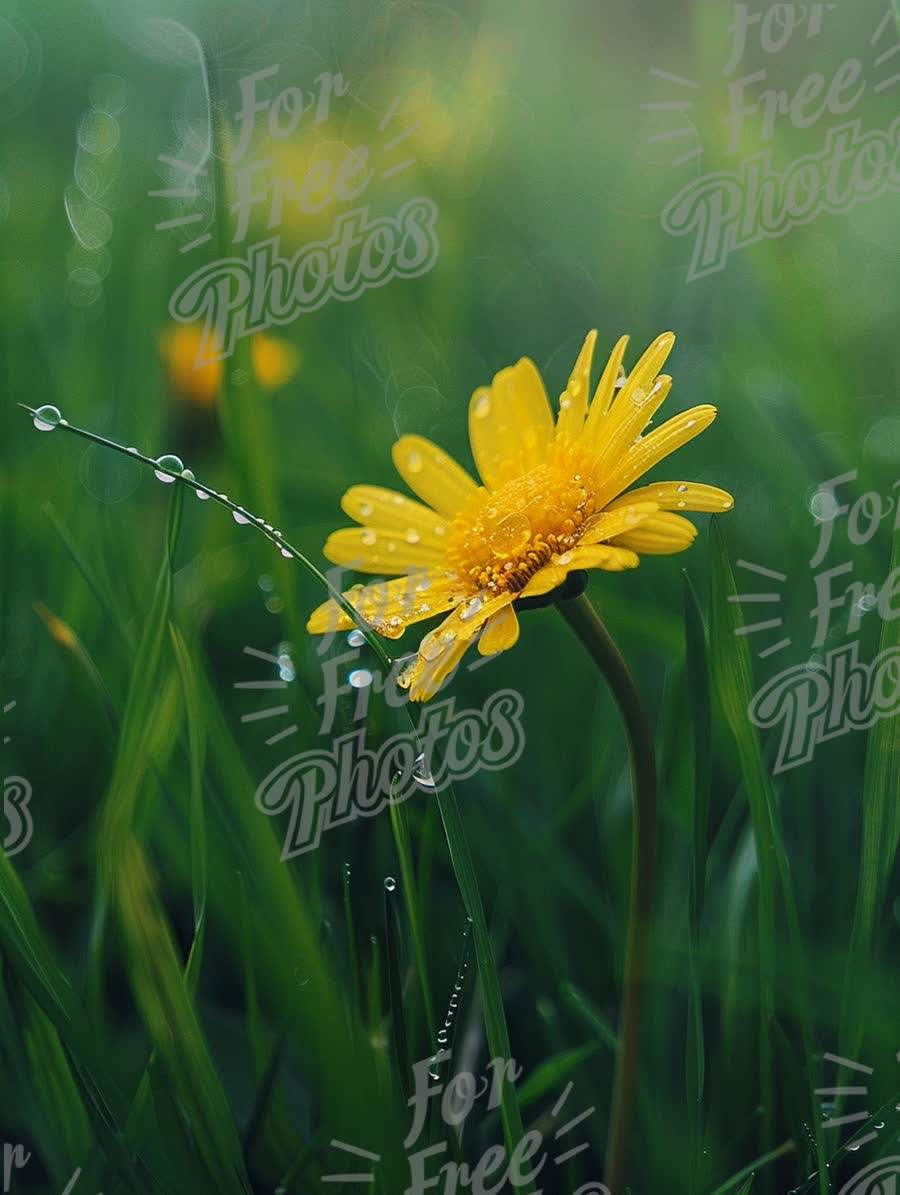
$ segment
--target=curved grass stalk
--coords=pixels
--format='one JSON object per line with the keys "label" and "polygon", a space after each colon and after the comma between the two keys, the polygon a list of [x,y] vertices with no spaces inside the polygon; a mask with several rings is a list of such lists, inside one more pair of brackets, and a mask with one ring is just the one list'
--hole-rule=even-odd
{"label": "curved grass stalk", "polygon": [[[512,1056],[494,956],[476,872],[455,794],[449,780],[435,794],[444,827],[451,863],[464,906],[473,926],[473,939],[482,987],[486,1037],[493,1057],[508,1059]],[[386,672],[396,666],[370,625],[305,555],[292,545],[271,525],[222,494],[198,481],[189,470],[178,471],[163,465],[157,460],[61,419],[56,427],[167,475],[173,480],[214,501],[240,517],[242,522],[260,532],[285,555],[299,562],[357,626]],[[524,1128],[515,1089],[511,1081],[503,1081],[500,1107],[507,1147],[511,1155],[524,1135]],[[407,703],[403,707],[414,737],[418,734]],[[35,408],[19,403],[33,418],[39,413]],[[522,1187],[526,1195],[534,1189],[532,1182]]]}

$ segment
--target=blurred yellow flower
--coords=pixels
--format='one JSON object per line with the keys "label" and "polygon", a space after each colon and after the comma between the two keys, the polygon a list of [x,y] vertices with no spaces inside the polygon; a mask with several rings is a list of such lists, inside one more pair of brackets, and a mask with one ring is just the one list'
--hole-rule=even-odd
{"label": "blurred yellow flower", "polygon": [[254,373],[259,384],[265,389],[274,390],[286,384],[297,372],[300,362],[300,355],[297,349],[288,342],[264,333],[258,333],[251,340],[251,356]]}
{"label": "blurred yellow flower", "polygon": [[[469,438],[482,485],[437,446],[418,435],[404,435],[393,447],[396,470],[421,502],[379,487],[356,485],[343,495],[342,509],[361,526],[339,530],[330,536],[323,551],[330,561],[366,572],[393,575],[392,580],[350,590],[344,597],[383,637],[398,638],[409,625],[449,611],[442,624],[425,636],[398,680],[415,701],[432,697],[478,635],[479,652],[487,656],[513,647],[520,633],[513,603],[553,592],[572,570],[618,571],[636,567],[641,554],[669,554],[688,548],[697,530],[679,511],[721,512],[733,508],[733,498],[721,489],[697,483],[664,480],[624,493],[638,478],[705,429],[717,415],[714,406],[701,405],[682,412],[647,435],[643,434],[668,394],[673,379],[659,373],[675,341],[672,332],[657,337],[626,378],[621,368],[628,337],[618,340],[589,403],[590,374],[596,331],[586,338],[554,418],[540,374],[529,358],[497,373],[491,386],[475,390],[469,408]],[[314,634],[353,626],[351,619],[331,600],[313,611],[306,628]]]}
{"label": "blurred yellow flower", "polygon": [[[213,405],[220,389],[224,371],[223,360],[214,360],[198,365],[204,336],[202,324],[170,324],[160,336],[160,349],[172,390],[181,397],[203,406]],[[251,339],[251,357],[254,375],[260,386],[271,391],[286,384],[297,372],[300,362],[300,355],[297,349],[288,342],[264,333],[257,333]]]}
{"label": "blurred yellow flower", "polygon": [[223,373],[223,363],[218,360],[197,365],[203,339],[202,325],[197,324],[171,324],[163,332],[160,338],[160,351],[167,370],[170,386],[176,394],[201,405],[212,405],[218,393]]}

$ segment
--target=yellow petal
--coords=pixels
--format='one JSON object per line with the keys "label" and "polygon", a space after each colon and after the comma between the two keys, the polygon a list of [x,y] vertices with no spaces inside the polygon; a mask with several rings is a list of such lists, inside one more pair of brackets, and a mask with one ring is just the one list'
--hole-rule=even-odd
{"label": "yellow petal", "polygon": [[398,680],[401,687],[408,688],[412,699],[419,701],[428,700],[457,664],[474,637],[491,616],[512,602],[514,594],[507,593],[487,598],[477,595],[466,600],[456,607],[440,626],[426,635],[419,646],[417,657],[400,675]]}
{"label": "yellow petal", "polygon": [[701,405],[680,413],[643,438],[629,450],[625,457],[611,475],[602,481],[595,495],[595,503],[602,507],[655,465],[698,435],[713,422],[717,414],[716,408],[708,405]]}
{"label": "yellow petal", "polygon": [[607,509],[611,511],[629,507],[636,502],[642,504],[649,501],[657,505],[662,510],[682,510],[719,513],[733,508],[735,502],[731,494],[717,487],[696,483],[671,481],[653,484],[625,493],[610,503]]}
{"label": "yellow petal", "polygon": [[639,527],[616,538],[613,542],[617,545],[642,554],[674,554],[685,550],[691,546],[697,534],[697,528],[688,520],[679,515],[666,512],[660,512],[644,521]]}
{"label": "yellow petal", "polygon": [[[558,557],[557,562],[568,570],[581,569],[598,569],[615,572],[637,567],[639,563],[639,557],[624,547],[599,544],[591,546],[577,547]],[[615,540],[617,545],[622,543],[622,537]]]}
{"label": "yellow petal", "polygon": [[[440,574],[424,572],[364,586],[353,587],[342,595],[378,632],[389,638],[397,638],[407,626],[445,612],[459,603],[458,583],[449,581]],[[307,632],[317,634],[352,629],[356,624],[335,601],[329,600],[318,607],[310,614],[307,624]]]}
{"label": "yellow petal", "polygon": [[536,467],[546,459],[553,434],[553,417],[540,374],[531,360],[523,358],[516,365],[500,371],[494,378],[491,387],[481,387],[473,393],[469,408],[469,432],[473,455],[480,475],[486,486],[496,488]]}
{"label": "yellow petal", "polygon": [[577,359],[565,391],[560,397],[560,409],[556,430],[557,440],[572,442],[582,434],[587,411],[592,359],[598,331],[592,330],[588,335]]}
{"label": "yellow petal", "polygon": [[251,346],[251,354],[254,373],[261,386],[268,389],[275,389],[282,386],[294,376],[299,366],[300,357],[296,348],[286,341],[261,332],[252,337]]}
{"label": "yellow petal", "polygon": [[565,566],[547,565],[535,574],[516,597],[520,599],[535,597],[548,593],[564,582],[569,570]]}
{"label": "yellow petal", "polygon": [[361,572],[395,574],[417,568],[439,565],[444,558],[443,548],[421,541],[411,543],[405,536],[389,532],[381,532],[368,528],[343,528],[331,534],[323,549],[325,557],[333,563],[350,567]]}
{"label": "yellow petal", "polygon": [[356,521],[377,531],[391,532],[405,536],[411,543],[422,542],[440,549],[445,542],[449,529],[449,523],[430,508],[403,495],[380,487],[359,484],[350,488],[343,496],[341,505],[346,514]]}
{"label": "yellow petal", "polygon": [[588,546],[606,541],[633,528],[659,509],[658,504],[654,501],[636,501],[615,509],[608,509],[591,518],[585,526],[585,530],[579,540],[578,546]]}
{"label": "yellow petal", "polygon": [[444,682],[456,668],[471,644],[471,639],[461,640],[457,639],[446,646],[438,657],[432,660],[417,659],[409,685],[410,698],[417,702],[425,702],[435,696]]}
{"label": "yellow petal", "polygon": [[596,388],[587,417],[584,434],[590,451],[598,444],[598,438],[604,419],[610,408],[616,393],[616,384],[622,372],[622,363],[629,340],[629,336],[622,336],[612,351]]}
{"label": "yellow petal", "polygon": [[515,645],[519,637],[519,622],[513,606],[509,605],[491,616],[486,623],[478,642],[479,653],[483,655],[492,655],[507,650]]}
{"label": "yellow petal", "polygon": [[623,394],[614,404],[605,422],[598,452],[593,467],[599,472],[611,472],[621,460],[645,429],[670,392],[673,379],[667,375],[661,375],[646,389],[632,386],[630,380],[623,389]]}
{"label": "yellow petal", "polygon": [[447,518],[453,518],[475,493],[478,487],[468,473],[451,457],[425,438],[408,434],[396,442],[392,450],[394,465],[405,482],[422,501]]}

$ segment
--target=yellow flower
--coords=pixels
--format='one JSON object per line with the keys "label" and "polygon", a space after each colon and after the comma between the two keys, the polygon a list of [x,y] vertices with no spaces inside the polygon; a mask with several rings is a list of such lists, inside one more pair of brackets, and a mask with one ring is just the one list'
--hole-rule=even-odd
{"label": "yellow flower", "polygon": [[[616,344],[589,404],[590,374],[596,331],[587,337],[560,402],[555,422],[539,371],[528,358],[497,373],[491,386],[475,390],[469,408],[469,438],[482,485],[437,446],[418,435],[404,435],[393,447],[396,470],[421,502],[379,487],[354,485],[343,497],[342,509],[361,526],[331,534],[323,551],[330,561],[394,579],[350,590],[344,597],[383,637],[398,638],[408,626],[442,613],[449,616],[422,639],[417,654],[398,677],[415,701],[432,698],[476,638],[481,655],[490,655],[513,647],[520,631],[513,603],[552,592],[575,570],[619,571],[637,566],[640,554],[670,554],[688,548],[697,530],[679,511],[721,512],[733,508],[732,495],[712,486],[682,481],[663,481],[625,492],[638,478],[710,425],[718,412],[707,404],[684,411],[648,434],[643,434],[670,390],[672,378],[659,373],[676,339],[671,332],[658,336],[625,379],[621,368],[628,337]],[[332,600],[313,612],[306,628],[313,634],[351,627],[353,622]]]}
{"label": "yellow flower", "polygon": [[[225,366],[221,359],[198,363],[201,357],[204,339],[203,325],[197,323],[169,325],[160,336],[160,351],[167,370],[170,385],[176,394],[201,406],[211,406],[219,394]],[[258,382],[264,389],[273,390],[285,385],[299,369],[300,357],[298,350],[288,342],[264,333],[257,333],[251,339],[251,356],[254,374]]]}

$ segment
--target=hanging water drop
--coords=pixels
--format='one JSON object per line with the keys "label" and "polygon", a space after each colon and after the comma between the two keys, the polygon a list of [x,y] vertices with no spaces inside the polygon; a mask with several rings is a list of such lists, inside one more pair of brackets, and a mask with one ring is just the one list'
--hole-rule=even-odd
{"label": "hanging water drop", "polygon": [[162,483],[169,484],[174,483],[176,476],[182,474],[185,468],[184,464],[179,457],[171,454],[167,454],[158,458],[156,464],[161,467],[155,470],[155,475]]}
{"label": "hanging water drop", "polygon": [[386,892],[394,892],[396,888],[396,880],[391,876],[385,878],[384,885]]}
{"label": "hanging water drop", "polygon": [[435,791],[437,786],[432,773],[426,761],[424,753],[421,753],[416,760],[413,771],[413,779],[421,788],[431,791]]}
{"label": "hanging water drop", "polygon": [[55,406],[49,405],[43,405],[35,411],[33,418],[34,427],[38,430],[44,432],[55,430],[56,427],[64,423],[60,411]]}
{"label": "hanging water drop", "polygon": [[369,687],[373,681],[373,674],[368,669],[358,669],[350,673],[348,680],[350,686],[357,689],[361,689]]}
{"label": "hanging water drop", "polygon": [[238,509],[232,511],[232,516],[235,522],[242,525],[250,523],[250,519],[243,510]]}
{"label": "hanging water drop", "polygon": [[361,647],[365,641],[365,637],[359,629],[356,629],[348,633],[347,638],[348,644],[352,647]]}
{"label": "hanging water drop", "polygon": [[287,559],[293,557],[291,551],[286,548],[282,547],[280,550],[280,554]]}

